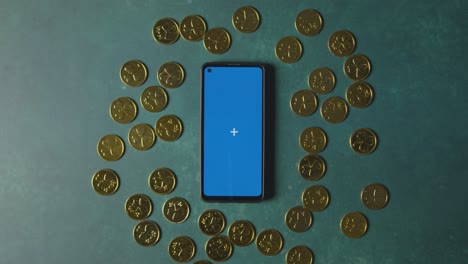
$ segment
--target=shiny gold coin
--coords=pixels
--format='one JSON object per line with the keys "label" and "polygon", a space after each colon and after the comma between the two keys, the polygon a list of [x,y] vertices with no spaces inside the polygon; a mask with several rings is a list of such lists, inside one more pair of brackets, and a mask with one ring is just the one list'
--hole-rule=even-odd
{"label": "shiny gold coin", "polygon": [[290,106],[293,112],[300,116],[308,116],[314,113],[317,107],[317,99],[315,95],[312,91],[308,90],[301,90],[299,91],[298,91],[291,97]]}
{"label": "shiny gold coin", "polygon": [[154,26],[153,29],[152,33],[155,40],[160,43],[166,45],[176,42],[179,37],[179,28],[178,23],[174,20],[170,18],[164,18],[157,21]]}
{"label": "shiny gold coin", "polygon": [[299,138],[299,143],[301,146],[306,152],[315,154],[316,153],[322,152],[325,148],[327,144],[327,137],[323,129],[322,129],[318,127],[309,127],[305,129],[304,129],[301,134]]}
{"label": "shiny gold coin", "polygon": [[216,261],[220,262],[221,261],[225,261],[231,257],[233,251],[233,247],[230,241],[227,237],[223,236],[216,236],[211,238],[207,241],[207,242],[205,246],[205,250],[208,257],[213,260]]}
{"label": "shiny gold coin", "polygon": [[186,236],[179,236],[181,237],[177,237],[170,241],[168,248],[168,252],[171,258],[176,261],[179,262],[187,262],[191,260],[195,255],[196,251],[196,246],[193,240],[190,238]]}
{"label": "shiny gold coin", "polygon": [[356,45],[356,42],[354,37],[352,33],[346,30],[341,30],[333,33],[330,37],[328,41],[328,48],[333,55],[337,56],[342,57],[351,55],[355,49]]}
{"label": "shiny gold coin", "polygon": [[138,150],[147,150],[151,148],[154,144],[156,140],[156,136],[153,128],[150,126],[146,124],[138,124],[133,127],[130,130],[128,135],[128,139],[131,146]]}
{"label": "shiny gold coin", "polygon": [[328,190],[323,186],[319,185],[315,185],[309,187],[305,189],[302,195],[302,202],[304,206],[304,207],[313,212],[321,211],[324,210],[328,206],[330,198]]}
{"label": "shiny gold coin", "polygon": [[198,220],[198,225],[200,229],[204,234],[212,236],[216,235],[220,233],[224,230],[226,222],[225,218],[223,214],[223,213],[218,210],[212,209],[206,211],[201,214]]}
{"label": "shiny gold coin", "polygon": [[347,104],[343,98],[336,96],[334,96],[329,98],[324,101],[321,107],[321,114],[324,119],[325,120],[329,122],[334,124],[339,123],[345,120],[348,114],[348,108]]}
{"label": "shiny gold coin", "polygon": [[345,61],[343,69],[346,76],[350,79],[354,81],[361,81],[367,78],[369,75],[371,71],[371,64],[368,58],[365,56],[361,54],[357,54],[350,57]]}
{"label": "shiny gold coin", "polygon": [[331,92],[335,87],[335,75],[330,69],[322,67],[315,70],[310,73],[308,81],[309,86],[312,90],[313,91],[319,94],[326,94]]}
{"label": "shiny gold coin", "polygon": [[360,154],[369,154],[375,151],[376,148],[378,143],[378,139],[377,136],[374,131],[368,128],[361,128],[354,131],[349,140],[351,148],[356,152]]}
{"label": "shiny gold coin", "polygon": [[312,264],[313,262],[313,256],[312,252],[308,247],[304,246],[296,246],[292,248],[291,248],[286,255],[286,263],[289,264]]}
{"label": "shiny gold coin", "polygon": [[238,246],[243,247],[248,245],[254,240],[255,236],[255,229],[253,225],[253,224],[248,221],[244,220],[238,220],[231,224],[228,231],[228,236],[232,243]]}
{"label": "shiny gold coin", "polygon": [[365,82],[355,82],[348,87],[346,94],[346,98],[349,104],[354,107],[359,108],[364,108],[370,105],[373,100],[374,95],[372,87],[367,83]]}
{"label": "shiny gold coin", "polygon": [[97,151],[100,157],[105,160],[108,161],[114,161],[118,160],[123,156],[125,149],[125,145],[123,141],[119,136],[111,134],[105,136],[100,139],[97,145]]}
{"label": "shiny gold coin", "polygon": [[177,182],[176,177],[176,176],[173,171],[167,168],[159,168],[155,170],[150,174],[148,182],[151,189],[155,192],[159,194],[168,194],[172,192],[175,188]]}
{"label": "shiny gold coin", "polygon": [[317,11],[312,9],[308,9],[301,12],[297,15],[295,22],[295,26],[297,31],[303,35],[308,36],[310,36],[317,35],[322,29],[323,24],[321,14]]}
{"label": "shiny gold coin", "polygon": [[130,123],[134,120],[137,115],[137,106],[136,104],[131,98],[127,97],[120,97],[113,101],[109,109],[109,112],[112,119],[116,122],[122,124],[126,124]]}
{"label": "shiny gold coin", "polygon": [[250,6],[245,6],[236,10],[233,15],[232,19],[232,23],[235,29],[236,28],[239,32],[246,33],[250,33],[256,31],[258,27],[260,24],[260,16],[258,12],[254,7]]}
{"label": "shiny gold coin", "polygon": [[201,40],[206,32],[207,28],[205,20],[200,16],[198,15],[191,15],[186,17],[181,21],[180,28],[180,34],[185,40],[192,41],[197,41]]}
{"label": "shiny gold coin", "polygon": [[374,210],[382,209],[385,208],[388,202],[389,198],[389,191],[384,185],[376,183],[367,186],[362,190],[361,197],[362,201],[367,208]]}
{"label": "shiny gold coin", "polygon": [[159,241],[160,235],[160,229],[157,223],[154,222],[149,220],[145,220],[145,221],[140,222],[134,227],[133,232],[133,236],[136,242],[141,245],[146,247],[155,245]]}
{"label": "shiny gold coin", "polygon": [[304,157],[303,157],[300,162],[298,166],[298,169],[301,176],[305,179],[311,181],[315,181],[321,179],[324,175],[326,171],[326,164],[322,157],[318,155],[308,155]]}
{"label": "shiny gold coin", "polygon": [[166,115],[160,118],[159,118],[155,126],[156,133],[158,137],[165,141],[175,141],[181,136],[183,129],[182,123],[178,117],[174,115]]}
{"label": "shiny gold coin", "polygon": [[147,218],[151,215],[152,211],[152,203],[151,199],[147,196],[143,194],[135,194],[128,198],[125,204],[125,209],[129,217],[136,220],[142,220]]}
{"label": "shiny gold coin", "polygon": [[277,58],[281,61],[285,63],[294,63],[298,61],[301,57],[303,52],[302,44],[301,43],[297,38],[290,36],[280,39],[276,46],[275,51]]}
{"label": "shiny gold coin", "polygon": [[163,214],[168,221],[172,223],[181,223],[185,221],[189,216],[190,212],[190,207],[188,203],[185,199],[179,197],[175,197],[166,201],[163,207]]}
{"label": "shiny gold coin", "polygon": [[283,238],[281,234],[277,231],[273,229],[269,229],[269,230],[262,231],[258,236],[256,240],[256,246],[260,253],[267,256],[273,256],[278,254],[281,250],[283,246]]}
{"label": "shiny gold coin", "polygon": [[159,83],[163,86],[167,88],[177,88],[183,83],[185,75],[183,67],[179,64],[175,62],[167,62],[165,63],[159,67],[157,76]]}
{"label": "shiny gold coin", "polygon": [[120,70],[120,77],[122,82],[127,85],[132,87],[136,87],[141,85],[146,81],[148,74],[147,69],[144,63],[140,61],[136,60],[132,60],[125,63],[124,63]]}
{"label": "shiny gold coin", "polygon": [[168,102],[168,96],[166,92],[163,88],[156,86],[150,86],[143,91],[140,98],[140,102],[143,107],[148,111],[153,113],[162,111],[167,106]]}
{"label": "shiny gold coin", "polygon": [[367,232],[368,226],[367,218],[361,213],[359,212],[352,212],[347,214],[341,219],[340,226],[342,231],[347,237],[354,238],[359,238],[361,237]]}
{"label": "shiny gold coin", "polygon": [[206,50],[213,54],[222,54],[226,52],[229,48],[231,44],[231,38],[229,33],[226,29],[217,27],[219,28],[213,28],[207,31],[204,37],[203,43]]}
{"label": "shiny gold coin", "polygon": [[108,169],[104,169],[97,171],[93,176],[91,181],[93,189],[99,194],[104,195],[109,195],[113,194],[118,190],[119,184],[119,178],[117,174],[117,173],[112,170]]}
{"label": "shiny gold coin", "polygon": [[285,222],[287,226],[291,231],[298,232],[304,232],[308,230],[312,224],[313,220],[311,212],[305,208],[301,206],[297,206],[288,210],[286,214],[285,215]]}
{"label": "shiny gold coin", "polygon": [[198,261],[197,261],[193,264],[212,264],[208,261],[202,260]]}

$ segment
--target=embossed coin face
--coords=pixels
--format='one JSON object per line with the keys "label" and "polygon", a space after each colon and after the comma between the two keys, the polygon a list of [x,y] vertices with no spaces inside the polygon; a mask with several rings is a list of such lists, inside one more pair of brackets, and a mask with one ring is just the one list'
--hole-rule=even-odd
{"label": "embossed coin face", "polygon": [[368,226],[367,218],[361,213],[359,212],[353,212],[346,214],[341,220],[340,226],[343,233],[347,236],[351,238],[359,238],[361,237],[367,232]]}
{"label": "embossed coin face", "polygon": [[179,64],[175,62],[167,62],[165,63],[159,67],[157,76],[159,83],[163,86],[167,88],[177,88],[183,83],[185,75],[183,67]]}
{"label": "embossed coin face", "polygon": [[359,108],[364,108],[370,105],[373,99],[374,95],[372,87],[367,83],[365,82],[355,82],[348,87],[346,94],[346,98],[349,104],[354,107]]}
{"label": "embossed coin face", "polygon": [[233,15],[232,19],[232,23],[235,29],[236,28],[239,32],[246,33],[250,33],[256,31],[258,27],[260,24],[260,16],[258,12],[254,7],[250,6],[245,6],[236,10]]}
{"label": "embossed coin face", "polygon": [[312,91],[308,90],[300,90],[295,93],[292,97],[290,102],[290,106],[293,112],[300,116],[308,116],[314,113],[317,107],[317,99],[315,95]]}
{"label": "embossed coin face", "polygon": [[152,203],[151,199],[147,196],[143,194],[135,194],[128,198],[125,204],[125,209],[129,217],[136,220],[142,220],[147,218],[151,215],[152,211]]}
{"label": "embossed coin face", "polygon": [[174,189],[176,185],[177,180],[175,175],[173,171],[167,168],[159,168],[155,170],[150,174],[148,182],[151,189],[155,192],[159,194],[167,194],[171,193]]}
{"label": "embossed coin face", "polygon": [[179,28],[178,23],[174,20],[170,18],[164,18],[159,20],[154,24],[153,31],[152,31],[154,39],[158,42],[165,45],[171,44],[175,42],[176,42],[179,37]]}
{"label": "embossed coin face", "polygon": [[97,145],[97,151],[100,157],[105,160],[108,161],[115,161],[120,159],[123,155],[125,150],[125,146],[123,141],[120,137],[116,135],[111,134],[105,136],[100,139]]}
{"label": "embossed coin face", "polygon": [[343,69],[346,76],[350,79],[354,81],[361,81],[367,78],[369,75],[371,71],[371,64],[368,58],[365,56],[361,54],[357,54],[350,57],[345,61]]}
{"label": "embossed coin face", "polygon": [[322,18],[319,12],[315,10],[311,9],[310,9],[300,12],[297,16],[295,22],[295,26],[297,31],[303,35],[307,36],[311,36],[316,35],[321,31],[323,25]]}
{"label": "embossed coin face", "polygon": [[140,102],[143,107],[148,111],[153,113],[162,111],[167,105],[168,103],[168,96],[166,92],[163,88],[156,86],[152,86],[147,88],[142,92],[140,99]]}
{"label": "embossed coin face", "polygon": [[369,154],[375,151],[376,147],[377,147],[378,141],[377,136],[374,131],[368,128],[360,128],[353,132],[353,133],[350,138],[350,145],[352,149],[356,152],[360,154]]}
{"label": "embossed coin face", "polygon": [[298,169],[301,176],[305,179],[311,181],[315,181],[320,179],[324,176],[326,169],[326,164],[322,157],[318,155],[308,155],[304,157],[303,157],[300,162],[298,166]]}
{"label": "embossed coin face", "polygon": [[327,142],[327,137],[325,133],[321,128],[315,127],[309,127],[305,129],[304,129],[301,134],[299,138],[299,143],[304,150],[309,153],[318,153],[324,150],[326,146]]}
{"label": "embossed coin face", "polygon": [[325,209],[328,206],[330,198],[328,190],[324,187],[320,185],[315,185],[309,187],[305,189],[302,195],[302,202],[304,206],[304,207],[313,212],[321,211]]}
{"label": "embossed coin face", "polygon": [[275,50],[276,55],[279,60],[285,63],[294,63],[298,61],[301,57],[303,52],[302,44],[301,43],[297,38],[290,36],[280,39],[280,40],[277,44]]}
{"label": "embossed coin face", "polygon": [[232,256],[233,247],[231,243],[227,237],[223,236],[216,236],[211,238],[207,241],[207,242],[205,246],[206,253],[209,258],[215,261],[224,261],[230,258],[231,254]]}
{"label": "embossed coin face", "polygon": [[312,215],[309,210],[301,206],[297,206],[288,210],[285,216],[285,222],[288,228],[293,231],[296,232],[304,232],[308,230],[312,224],[313,220]]}
{"label": "embossed coin face", "polygon": [[181,136],[183,129],[182,123],[178,117],[173,115],[166,115],[160,118],[159,118],[157,122],[155,127],[156,133],[158,137],[165,141],[175,141]]}
{"label": "embossed coin face", "polygon": [[120,70],[120,77],[122,82],[127,85],[132,87],[136,87],[142,85],[146,80],[148,75],[146,66],[143,62],[136,60],[132,60],[123,64],[123,65]]}
{"label": "embossed coin face", "polygon": [[204,234],[212,236],[221,233],[224,229],[226,222],[224,215],[220,211],[213,209],[211,209],[206,211],[201,214],[198,220],[198,225],[200,229]]}
{"label": "embossed coin face", "polygon": [[329,69],[327,68],[318,68],[310,73],[308,81],[309,86],[312,90],[313,91],[319,94],[326,94],[330,92],[334,89],[335,85],[335,76],[333,72]]}
{"label": "embossed coin face", "polygon": [[147,150],[151,148],[155,142],[156,138],[155,132],[154,131],[152,127],[146,124],[138,124],[133,127],[130,130],[128,135],[128,139],[131,146],[138,150]]}
{"label": "embossed coin face", "polygon": [[131,123],[135,118],[137,114],[137,106],[135,102],[130,98],[126,97],[121,97],[113,101],[109,109],[109,112],[111,117],[114,121],[118,123],[123,124]]}
{"label": "embossed coin face", "polygon": [[166,201],[163,207],[163,214],[168,221],[174,223],[181,223],[185,221],[189,216],[190,212],[190,207],[188,203],[185,199],[179,197],[175,197]]}
{"label": "embossed coin face", "polygon": [[191,260],[194,256],[196,251],[196,246],[194,242],[191,238],[184,236],[174,238],[169,244],[168,251],[172,259],[178,262],[187,262]]}
{"label": "embossed coin face", "polygon": [[204,37],[204,39],[203,43],[206,50],[213,54],[220,54],[224,53],[229,49],[231,42],[231,38],[229,33],[226,29],[217,27],[219,28],[213,28],[207,31]]}
{"label": "embossed coin face", "polygon": [[152,246],[156,244],[159,240],[160,236],[160,229],[158,225],[154,222],[153,221],[145,220],[146,221],[139,222],[134,228],[133,232],[133,236],[136,242],[141,245],[144,246]]}
{"label": "embossed coin face", "polygon": [[328,41],[328,47],[331,53],[337,56],[342,57],[351,55],[355,49],[356,45],[356,42],[354,37],[352,33],[346,30],[341,30],[333,33],[330,37]]}
{"label": "embossed coin face", "polygon": [[312,264],[313,262],[313,255],[311,251],[308,247],[304,246],[296,246],[292,248],[291,248],[286,255],[286,263],[289,264]]}
{"label": "embossed coin face", "polygon": [[334,96],[329,98],[324,101],[321,107],[321,114],[324,119],[325,120],[329,122],[334,124],[339,123],[345,120],[348,114],[348,108],[347,104],[343,98],[336,96]]}
{"label": "embossed coin face", "polygon": [[206,23],[202,17],[198,15],[191,15],[186,17],[181,21],[180,28],[180,33],[182,37],[186,40],[191,41],[197,41],[201,40],[206,32],[207,28]]}
{"label": "embossed coin face", "polygon": [[104,195],[110,195],[114,193],[118,190],[119,184],[119,178],[117,174],[113,170],[107,169],[103,169],[98,171],[93,175],[92,180],[93,181],[91,181],[93,189],[99,194]]}
{"label": "embossed coin face", "polygon": [[255,229],[253,225],[253,224],[248,221],[242,220],[238,220],[231,224],[228,231],[228,235],[231,242],[238,246],[242,246],[241,247],[249,245],[254,239],[255,237]]}
{"label": "embossed coin face", "polygon": [[368,208],[374,210],[383,209],[387,205],[389,197],[389,191],[384,185],[376,183],[367,186],[364,188],[361,194],[361,198],[364,205]]}
{"label": "embossed coin face", "polygon": [[273,229],[269,229],[269,230],[262,231],[258,236],[256,240],[256,246],[260,253],[267,256],[273,256],[279,253],[281,250],[283,246],[283,238],[281,234],[277,231]]}

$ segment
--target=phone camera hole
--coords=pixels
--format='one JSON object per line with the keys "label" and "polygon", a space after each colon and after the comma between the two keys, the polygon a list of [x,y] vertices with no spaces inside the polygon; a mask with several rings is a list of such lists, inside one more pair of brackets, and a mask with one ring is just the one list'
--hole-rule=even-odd
{"label": "phone camera hole", "polygon": [[209,67],[208,72],[212,72],[212,69],[210,68]]}

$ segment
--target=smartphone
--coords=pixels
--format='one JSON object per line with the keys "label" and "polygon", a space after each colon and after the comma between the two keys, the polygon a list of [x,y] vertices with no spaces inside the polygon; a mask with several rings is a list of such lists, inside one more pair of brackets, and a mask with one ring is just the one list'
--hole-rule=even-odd
{"label": "smartphone", "polygon": [[265,68],[262,64],[242,63],[207,63],[202,66],[201,75],[201,195],[204,200],[209,201],[261,201],[264,196],[264,176],[265,90]]}

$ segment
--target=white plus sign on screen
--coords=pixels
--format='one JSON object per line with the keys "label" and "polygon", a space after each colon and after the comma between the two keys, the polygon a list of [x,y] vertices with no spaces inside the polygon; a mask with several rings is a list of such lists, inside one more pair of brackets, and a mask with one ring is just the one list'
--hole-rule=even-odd
{"label": "white plus sign on screen", "polygon": [[230,132],[233,136],[237,136],[235,135],[240,131],[237,131],[234,127],[231,132],[230,130]]}

